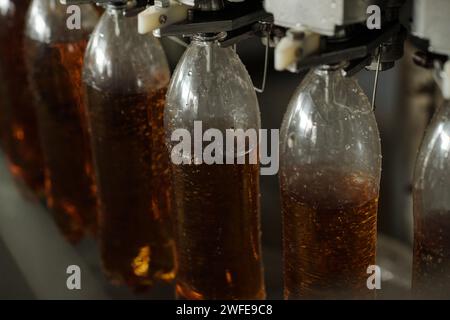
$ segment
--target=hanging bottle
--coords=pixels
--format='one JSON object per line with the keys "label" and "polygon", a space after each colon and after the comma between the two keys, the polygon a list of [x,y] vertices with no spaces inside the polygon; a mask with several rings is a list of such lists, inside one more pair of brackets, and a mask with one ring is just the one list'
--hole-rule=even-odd
{"label": "hanging bottle", "polygon": [[32,106],[31,91],[27,79],[24,58],[24,39],[25,17],[30,1],[18,0],[6,0],[0,2],[0,74],[1,78],[0,127],[0,143],[8,156],[10,170],[18,180],[28,186],[37,196],[42,196],[44,188],[43,159],[37,132],[37,123],[35,111]]}
{"label": "hanging bottle", "polygon": [[[28,12],[26,30],[26,59],[30,83],[32,87],[45,163],[45,188],[47,203],[63,233],[69,241],[75,242],[81,238],[86,230],[94,232],[96,221],[95,187],[92,180],[92,164],[87,135],[84,107],[82,101],[81,76],[83,57],[88,37],[99,18],[91,5],[78,6],[80,11],[69,14],[66,6],[60,4],[58,0],[34,0]],[[75,26],[69,27],[72,23],[77,23],[77,19],[74,15],[78,15],[79,28]]]}
{"label": "hanging bottle", "polygon": [[[203,143],[195,140],[197,135],[195,126],[201,125],[205,132],[210,129],[225,136],[228,129],[258,130],[260,126],[260,117],[258,103],[250,77],[235,52],[230,48],[221,48],[218,43],[222,35],[198,35],[194,37],[178,66],[169,87],[165,116],[166,140],[171,151],[176,225],[175,229],[177,272],[176,294],[180,299],[261,299],[265,297],[260,240],[259,173],[259,166],[248,161],[243,164],[225,164],[224,160],[214,163],[201,161],[197,154],[189,153],[182,164],[175,164],[173,156],[177,143],[171,140],[181,132],[188,133],[194,140],[193,144]],[[246,150],[247,154],[255,154],[257,148]],[[226,157],[219,148],[216,155]],[[240,154],[229,154],[232,158]]]}
{"label": "hanging bottle", "polygon": [[174,276],[173,264],[174,244],[171,235],[172,228],[171,219],[169,160],[165,142],[163,113],[165,104],[165,96],[170,78],[170,72],[164,52],[158,40],[150,35],[138,35],[137,30],[137,17],[124,17],[125,4],[118,2],[107,4],[107,8],[91,37],[86,53],[83,74],[87,104],[88,117],[100,206],[99,228],[101,253],[104,269],[113,281],[136,287],[140,287],[152,284],[154,280],[172,280]]}
{"label": "hanging bottle", "polygon": [[413,199],[414,203],[414,244],[413,267],[413,278],[412,285],[414,294],[417,298],[432,299],[450,299],[450,104],[448,100],[438,111],[433,119],[422,144],[416,165]]}
{"label": "hanging bottle", "polygon": [[359,298],[371,298],[374,293],[367,288],[368,267],[375,264],[377,208],[381,167],[380,142],[376,121],[367,97],[354,79],[343,77],[341,66],[320,66],[311,71],[297,90],[290,103],[281,128],[280,173],[283,219],[284,293],[286,299]]}

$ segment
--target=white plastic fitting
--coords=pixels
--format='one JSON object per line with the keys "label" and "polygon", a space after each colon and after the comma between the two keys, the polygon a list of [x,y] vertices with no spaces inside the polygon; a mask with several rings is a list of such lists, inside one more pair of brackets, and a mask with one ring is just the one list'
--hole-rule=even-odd
{"label": "white plastic fitting", "polygon": [[176,1],[170,0],[170,6],[164,7],[159,6],[155,5],[149,7],[143,11],[138,15],[138,32],[141,34],[146,34],[162,27],[166,26],[182,21],[186,19],[189,7],[180,3]]}
{"label": "white plastic fitting", "polygon": [[320,45],[320,35],[309,31],[289,30],[287,36],[282,39],[277,45],[275,49],[275,69],[279,71],[288,70],[295,72],[296,70],[296,63],[301,59],[317,51]]}
{"label": "white plastic fitting", "polygon": [[444,65],[442,72],[442,92],[445,99],[450,99],[450,60],[448,60]]}

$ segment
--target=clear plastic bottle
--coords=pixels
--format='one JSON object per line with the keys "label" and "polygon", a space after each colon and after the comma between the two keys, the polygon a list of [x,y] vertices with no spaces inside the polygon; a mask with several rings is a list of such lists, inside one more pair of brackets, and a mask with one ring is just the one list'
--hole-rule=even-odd
{"label": "clear plastic bottle", "polygon": [[80,28],[68,29],[68,20],[71,15],[67,13],[66,6],[60,4],[58,0],[34,0],[28,12],[26,24],[26,62],[38,119],[39,130],[45,163],[45,189],[48,206],[52,211],[59,226],[68,240],[75,242],[81,238],[87,229],[94,232],[96,224],[96,207],[95,188],[92,178],[92,164],[82,100],[81,75],[84,53],[88,37],[98,21],[98,15],[91,5],[80,5],[81,23]]}
{"label": "clear plastic bottle", "polygon": [[355,80],[343,76],[341,66],[321,66],[311,71],[299,87],[290,103],[281,128],[280,175],[283,215],[284,269],[285,299],[366,298],[373,297],[373,291],[369,291],[366,285],[368,267],[375,264],[377,208],[381,167],[380,139],[374,114],[367,98]]}
{"label": "clear plastic bottle", "polygon": [[37,123],[35,111],[32,105],[31,91],[27,79],[24,57],[24,40],[25,18],[30,1],[22,0],[6,0],[0,2],[0,66],[1,84],[0,129],[0,142],[7,154],[11,172],[37,195],[42,196],[44,188],[44,174],[42,153],[38,136]]}
{"label": "clear plastic bottle", "polygon": [[450,102],[447,101],[438,111],[431,123],[421,147],[416,165],[414,188],[414,244],[413,267],[413,279],[412,283],[414,295],[419,298],[432,299],[450,299]]}
{"label": "clear plastic bottle", "polygon": [[137,30],[137,17],[124,17],[123,13],[124,5],[110,3],[91,37],[86,52],[83,74],[88,118],[100,207],[99,231],[102,260],[105,271],[113,281],[136,287],[151,285],[155,279],[170,280],[174,279],[174,242],[171,236],[172,226],[170,218],[171,205],[170,200],[171,192],[169,158],[165,144],[163,112],[164,114],[165,96],[170,78],[170,72],[164,52],[158,40],[150,35],[138,35]]}
{"label": "clear plastic bottle", "polygon": [[[189,164],[176,165],[172,163],[176,225],[175,234],[177,245],[177,296],[182,299],[261,299],[265,297],[260,240],[259,171],[258,164],[203,164],[193,164],[200,161],[192,157]],[[203,130],[216,129],[225,136],[225,129],[260,129],[260,116],[258,103],[250,77],[235,52],[230,48],[221,48],[218,43],[221,35],[201,36],[193,36],[192,42],[177,67],[168,92],[165,119],[168,146],[175,146],[170,137],[178,129],[187,130],[194,138],[194,121],[201,121]],[[257,152],[255,148],[247,153]]]}

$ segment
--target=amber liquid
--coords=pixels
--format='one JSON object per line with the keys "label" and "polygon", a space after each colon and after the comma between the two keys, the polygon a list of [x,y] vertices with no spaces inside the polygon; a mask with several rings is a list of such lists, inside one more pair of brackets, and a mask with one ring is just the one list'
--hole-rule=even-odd
{"label": "amber liquid", "polygon": [[151,285],[155,279],[170,280],[174,279],[174,242],[171,236],[172,226],[170,218],[170,190],[169,158],[164,142],[164,126],[163,117],[166,89],[161,89],[139,94],[109,94],[87,86],[88,111],[100,204],[100,242],[103,265],[106,272],[114,282],[127,284],[133,287],[139,287]]}
{"label": "amber liquid", "polygon": [[2,93],[0,111],[0,130],[2,145],[7,154],[11,173],[39,196],[43,195],[44,183],[43,157],[38,136],[36,115],[33,106],[33,100],[27,77],[24,55],[24,40],[25,14],[30,1],[14,1],[16,11],[13,18],[0,17],[1,26],[0,35],[0,67],[2,78]]}
{"label": "amber liquid", "polygon": [[378,190],[376,182],[369,177],[355,173],[348,173],[330,169],[304,166],[292,169],[289,175],[283,175],[281,184],[283,211],[284,271],[285,299],[335,299],[374,298],[374,292],[368,289],[366,283],[369,276],[366,272],[369,265],[375,265],[376,243],[376,225]]}
{"label": "amber liquid", "polygon": [[259,188],[259,165],[172,165],[174,183],[176,215],[177,263],[177,296],[181,299],[264,299],[265,294],[260,243]]}
{"label": "amber liquid", "polygon": [[0,152],[2,151],[6,152],[7,146],[7,131],[6,127],[8,122],[7,121],[5,97],[6,95],[5,83],[6,81],[4,75],[3,77],[1,66],[0,67],[0,98],[0,111]]}
{"label": "amber liquid", "polygon": [[413,269],[413,279],[412,284],[414,297],[424,299],[450,299],[450,211],[444,211],[421,212],[420,204],[415,204],[415,219]]}
{"label": "amber liquid", "polygon": [[82,102],[81,75],[84,51],[87,43],[83,40],[77,43],[46,44],[27,39],[27,63],[31,83],[36,104],[40,134],[45,160],[45,184],[47,203],[49,207],[53,212],[57,223],[68,240],[72,242],[78,241],[87,230],[94,232],[96,224],[96,202],[90,148],[88,143],[85,114]]}

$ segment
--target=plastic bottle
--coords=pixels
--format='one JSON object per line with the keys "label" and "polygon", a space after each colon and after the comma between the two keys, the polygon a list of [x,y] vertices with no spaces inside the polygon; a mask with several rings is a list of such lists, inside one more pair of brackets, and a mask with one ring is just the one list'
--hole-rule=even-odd
{"label": "plastic bottle", "polygon": [[413,267],[413,279],[412,283],[413,293],[417,298],[430,299],[450,299],[450,104],[448,100],[438,111],[432,121],[422,144],[416,165],[413,199],[414,203],[414,244]]}
{"label": "plastic bottle", "polygon": [[[54,214],[57,223],[68,240],[75,242],[79,240],[87,230],[95,233],[96,221],[96,192],[92,177],[92,161],[87,133],[84,107],[82,100],[81,76],[84,53],[88,38],[98,19],[98,15],[91,5],[78,6],[81,12],[67,13],[66,6],[60,4],[58,0],[34,0],[28,12],[26,26],[26,59],[29,78],[36,106],[40,136],[45,160],[45,189],[47,204]],[[76,25],[76,15],[79,15],[80,29]]]}
{"label": "plastic bottle", "polygon": [[[265,294],[260,243],[259,168],[258,164],[207,164],[193,155],[186,164],[172,164],[176,226],[175,231],[177,243],[177,282],[176,291],[179,298],[184,299],[263,299]],[[191,45],[185,53],[177,68],[168,91],[165,121],[167,131],[166,137],[170,150],[177,144],[170,138],[181,128],[194,137],[194,121],[201,121],[203,130],[216,129],[225,137],[227,129],[259,130],[260,126],[260,117],[258,103],[250,77],[235,52],[230,48],[221,48],[218,43],[222,35],[194,35]],[[256,148],[248,150],[248,155],[257,152]]]}
{"label": "plastic bottle", "polygon": [[375,264],[377,208],[381,167],[380,139],[374,114],[367,98],[355,80],[343,76],[341,66],[322,66],[311,71],[299,87],[290,103],[281,128],[280,178],[283,214],[284,288],[285,299],[372,298],[374,292],[367,288],[368,267]]}
{"label": "plastic bottle", "polygon": [[165,104],[165,96],[170,77],[169,67],[163,50],[158,40],[150,35],[138,35],[137,30],[137,18],[123,16],[124,3],[108,4],[106,10],[91,37],[86,53],[83,74],[84,84],[87,101],[88,118],[100,207],[99,231],[101,252],[104,269],[113,281],[136,287],[148,286],[158,279],[169,281],[174,278],[174,242],[171,237],[172,226],[170,216],[171,207],[170,198],[171,187],[168,155],[165,142],[163,113]]}
{"label": "plastic bottle", "polygon": [[36,115],[33,106],[33,101],[27,77],[24,59],[24,39],[25,17],[30,1],[18,0],[5,0],[0,3],[0,80],[1,84],[0,127],[0,144],[5,151],[8,158],[10,170],[19,181],[25,183],[38,197],[43,195],[44,187],[43,158],[38,133]]}

